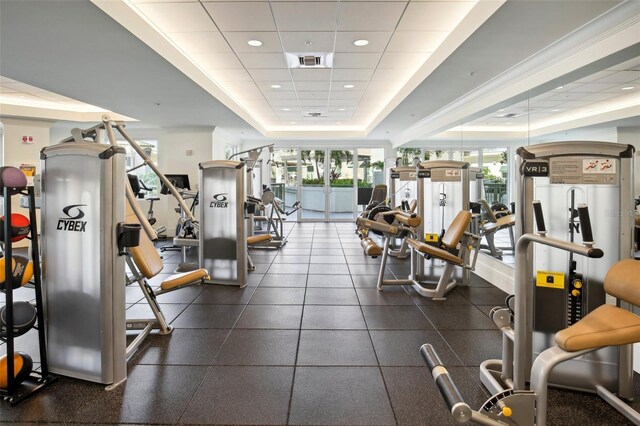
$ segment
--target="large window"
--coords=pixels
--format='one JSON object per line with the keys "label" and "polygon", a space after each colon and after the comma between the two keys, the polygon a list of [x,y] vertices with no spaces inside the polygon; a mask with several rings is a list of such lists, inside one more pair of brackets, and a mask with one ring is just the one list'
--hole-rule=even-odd
{"label": "large window", "polygon": [[[160,191],[159,179],[149,166],[144,165],[144,161],[126,141],[118,141],[118,145],[122,147],[126,150],[125,166],[127,173],[136,175],[143,185],[151,189],[152,190],[146,194],[156,194]],[[140,140],[138,143],[145,153],[153,162],[157,164],[157,141],[153,140]]]}

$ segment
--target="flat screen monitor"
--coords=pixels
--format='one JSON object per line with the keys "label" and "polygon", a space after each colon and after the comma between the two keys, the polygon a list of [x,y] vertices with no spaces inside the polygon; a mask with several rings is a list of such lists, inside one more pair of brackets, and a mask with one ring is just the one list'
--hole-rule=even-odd
{"label": "flat screen monitor", "polygon": [[[170,181],[172,185],[178,189],[191,190],[190,186],[189,177],[187,174],[165,174],[166,178]],[[164,195],[168,194],[169,192],[168,188],[163,184],[161,188],[160,193]]]}

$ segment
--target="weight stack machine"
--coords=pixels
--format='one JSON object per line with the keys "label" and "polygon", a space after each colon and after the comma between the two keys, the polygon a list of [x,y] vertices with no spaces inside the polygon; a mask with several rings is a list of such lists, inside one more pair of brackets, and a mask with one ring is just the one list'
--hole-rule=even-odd
{"label": "weight stack machine", "polygon": [[248,260],[247,253],[247,236],[245,222],[245,205],[246,199],[245,166],[243,162],[227,160],[214,160],[205,162],[199,164],[200,174],[200,221],[199,254],[200,267],[206,269],[212,278],[210,282],[220,284],[244,287],[248,284],[247,271]]}
{"label": "weight stack machine", "polygon": [[119,255],[118,241],[119,229],[125,218],[125,148],[89,142],[68,142],[44,148],[41,153],[42,163],[42,205],[43,279],[47,320],[47,342],[50,356],[49,363],[51,371],[67,376],[109,385],[106,389],[111,389],[126,379],[125,258]]}

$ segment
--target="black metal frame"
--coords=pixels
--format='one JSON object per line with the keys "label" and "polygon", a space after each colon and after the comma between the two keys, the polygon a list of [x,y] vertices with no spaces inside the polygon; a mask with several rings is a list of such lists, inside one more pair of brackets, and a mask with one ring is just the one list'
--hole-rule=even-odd
{"label": "black metal frame", "polygon": [[[35,194],[33,186],[23,188],[4,188],[2,195],[4,199],[4,241],[0,242],[3,246],[5,259],[5,282],[7,331],[5,340],[7,345],[7,389],[0,389],[0,397],[8,402],[13,406],[55,381],[58,377],[51,374],[48,369],[45,332],[45,324],[42,291],[41,275],[35,202]],[[31,259],[33,263],[34,283],[36,300],[37,324],[33,327],[38,330],[38,336],[40,356],[40,372],[32,371],[27,379],[20,384],[16,383],[15,378],[14,351],[15,353],[13,322],[13,272],[12,268],[11,215],[12,210],[11,197],[17,191],[17,195],[27,195],[29,202],[29,209],[30,232],[28,238],[31,242]]]}

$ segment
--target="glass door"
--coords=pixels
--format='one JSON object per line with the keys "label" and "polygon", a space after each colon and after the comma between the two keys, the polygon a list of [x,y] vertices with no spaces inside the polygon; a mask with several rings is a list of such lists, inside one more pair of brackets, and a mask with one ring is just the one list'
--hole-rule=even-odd
{"label": "glass door", "polygon": [[[291,211],[298,198],[297,182],[298,170],[298,149],[275,149],[270,163],[271,167],[271,173],[270,180],[271,188],[276,197],[284,201],[284,207],[285,211]],[[286,218],[289,221],[297,221],[298,214],[292,214]]]}
{"label": "glass door", "polygon": [[355,219],[355,203],[354,198],[355,194],[354,185],[354,180],[356,177],[357,161],[354,165],[354,150],[333,150],[329,149],[326,154],[328,159],[327,163],[328,179],[327,185],[328,207],[328,220],[340,220],[351,221]]}
{"label": "glass door", "polygon": [[327,214],[327,175],[325,166],[326,150],[300,150],[299,166],[300,174],[300,196],[302,207],[300,218],[303,220],[326,220]]}

